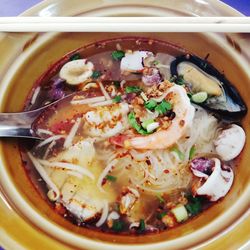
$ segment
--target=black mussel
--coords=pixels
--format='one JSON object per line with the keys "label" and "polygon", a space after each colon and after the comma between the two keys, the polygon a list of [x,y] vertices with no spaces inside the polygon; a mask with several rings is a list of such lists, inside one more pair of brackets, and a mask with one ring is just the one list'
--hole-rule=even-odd
{"label": "black mussel", "polygon": [[188,54],[179,56],[171,63],[170,68],[171,74],[173,79],[177,79],[176,83],[178,83],[178,79],[182,78],[182,81],[179,82],[185,84],[192,94],[200,92],[207,92],[208,98],[203,102],[198,104],[204,108],[217,115],[224,119],[233,121],[241,119],[247,112],[247,108],[243,100],[238,92],[234,86],[230,83],[228,79],[206,60],[200,58],[194,55]]}

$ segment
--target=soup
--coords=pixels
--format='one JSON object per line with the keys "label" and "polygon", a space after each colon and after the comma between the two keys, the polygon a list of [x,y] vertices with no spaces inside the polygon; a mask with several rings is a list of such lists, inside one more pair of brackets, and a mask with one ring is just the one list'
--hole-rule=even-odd
{"label": "soup", "polygon": [[124,234],[136,234],[155,233],[172,228],[186,222],[223,198],[232,189],[235,167],[235,160],[241,152],[245,143],[245,133],[239,122],[247,112],[244,102],[236,90],[226,77],[213,67],[209,62],[209,54],[204,60],[177,46],[156,40],[137,38],[121,38],[96,43],[69,53],[51,67],[38,80],[27,99],[25,110],[38,108],[61,99],[56,105],[50,107],[36,119],[33,125],[35,133],[45,139],[27,147],[21,144],[21,152],[27,173],[41,195],[54,207],[54,211],[75,224],[93,229]]}

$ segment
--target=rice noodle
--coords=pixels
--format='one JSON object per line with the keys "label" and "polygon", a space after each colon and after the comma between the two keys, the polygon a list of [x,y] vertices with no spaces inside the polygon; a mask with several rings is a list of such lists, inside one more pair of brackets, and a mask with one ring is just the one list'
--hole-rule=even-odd
{"label": "rice noodle", "polygon": [[105,89],[102,83],[101,82],[100,80],[99,83],[98,81],[101,90],[106,99],[107,100],[111,100],[111,98],[108,93]]}
{"label": "rice noodle", "polygon": [[49,137],[37,145],[36,147],[38,147],[38,148],[43,146],[53,141],[55,141],[65,137],[64,135],[57,135]]}
{"label": "rice noodle", "polygon": [[96,224],[97,227],[99,227],[104,224],[108,216],[109,209],[109,205],[107,200],[104,200],[103,203],[102,214],[99,220]]}
{"label": "rice noodle", "polygon": [[103,188],[102,189],[102,184],[103,180],[108,174],[112,169],[112,167],[114,167],[118,162],[118,160],[116,159],[112,161],[105,167],[105,168],[102,173],[101,173],[97,182],[97,186],[101,192],[105,192]]}
{"label": "rice noodle", "polygon": [[75,123],[72,127],[69,133],[64,142],[64,143],[63,147],[66,148],[70,147],[72,144],[74,138],[81,123],[81,118],[77,118]]}
{"label": "rice noodle", "polygon": [[81,105],[94,103],[99,102],[105,101],[105,97],[103,96],[99,96],[95,97],[89,98],[77,100],[72,100],[70,103],[73,105]]}
{"label": "rice noodle", "polygon": [[115,211],[113,211],[108,215],[107,220],[116,220],[120,218],[120,215]]}
{"label": "rice noodle", "polygon": [[36,169],[42,178],[49,187],[53,190],[55,194],[55,198],[53,199],[57,200],[60,196],[60,192],[58,188],[53,182],[50,178],[45,170],[38,160],[29,152],[27,152],[28,157],[29,157],[33,164]]}
{"label": "rice noodle", "polygon": [[77,178],[82,179],[83,177],[83,175],[77,172],[73,171],[67,171],[67,174],[72,176],[79,177]]}
{"label": "rice noodle", "polygon": [[95,179],[94,175],[88,170],[79,165],[74,164],[65,162],[52,162],[45,160],[38,159],[39,163],[45,166],[55,168],[61,168],[69,170],[76,171],[83,175],[85,175],[92,179],[93,180]]}
{"label": "rice noodle", "polygon": [[130,224],[129,229],[136,228],[137,228],[141,225],[140,224],[139,222],[134,222]]}
{"label": "rice noodle", "polygon": [[39,93],[41,89],[40,85],[39,87],[36,88],[32,96],[31,103],[33,105],[35,103]]}
{"label": "rice noodle", "polygon": [[107,106],[113,104],[113,101],[111,100],[107,100],[105,101],[92,104],[88,105],[91,107],[103,106]]}
{"label": "rice noodle", "polygon": [[122,88],[123,90],[124,85],[126,82],[126,80],[122,80],[120,83],[121,90]]}
{"label": "rice noodle", "polygon": [[43,134],[50,135],[52,135],[50,136],[54,135],[51,131],[44,129],[40,129],[40,128],[36,130],[36,133],[39,135]]}
{"label": "rice noodle", "polygon": [[57,141],[52,141],[47,148],[43,157],[43,159],[46,159],[47,158],[49,154],[51,149],[55,146],[56,142]]}

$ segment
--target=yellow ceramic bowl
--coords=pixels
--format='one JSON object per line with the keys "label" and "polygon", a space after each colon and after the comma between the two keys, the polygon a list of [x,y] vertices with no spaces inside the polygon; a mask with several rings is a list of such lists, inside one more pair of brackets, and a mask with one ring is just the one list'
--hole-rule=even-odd
{"label": "yellow ceramic bowl", "polygon": [[[22,166],[20,157],[15,140],[2,140],[0,145],[1,187],[0,218],[2,229],[0,233],[0,241],[4,247],[13,249],[21,246],[30,249],[60,249],[72,247],[87,249],[185,249],[189,248],[224,249],[234,249],[247,244],[249,237],[247,226],[250,221],[249,211],[250,199],[250,169],[248,165],[250,158],[247,152],[249,148],[249,132],[250,115],[249,112],[242,123],[247,133],[247,143],[239,162],[233,187],[229,194],[220,202],[193,220],[175,229],[158,234],[137,237],[127,236],[108,235],[77,227],[53,212],[51,208],[41,197],[29,181]],[[22,110],[25,99],[36,79],[52,64],[66,53],[72,50],[95,41],[111,38],[126,36],[135,34],[109,33],[69,33],[53,34],[9,34],[3,35],[0,45],[0,55],[2,78],[0,89],[0,99],[1,111],[10,112]],[[138,33],[136,36],[151,37],[176,44],[201,57],[205,57],[209,53],[209,59],[220,71],[224,71],[229,80],[236,86],[249,107],[250,80],[249,63],[245,58],[245,47],[237,43],[239,38],[235,41],[233,36],[223,36],[214,34],[170,33]],[[113,11],[106,5],[106,11]],[[45,13],[46,7],[39,12]],[[48,1],[54,2],[56,7],[57,1]]]}

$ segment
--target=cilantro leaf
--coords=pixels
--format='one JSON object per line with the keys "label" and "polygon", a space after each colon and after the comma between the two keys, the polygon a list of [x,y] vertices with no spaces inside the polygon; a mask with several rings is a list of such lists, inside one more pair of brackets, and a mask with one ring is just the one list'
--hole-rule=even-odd
{"label": "cilantro leaf", "polygon": [[121,50],[116,50],[112,52],[111,55],[114,60],[119,61],[125,56],[125,52]]}
{"label": "cilantro leaf", "polygon": [[135,113],[134,112],[130,112],[128,116],[128,120],[130,125],[139,133],[143,135],[145,135],[150,134],[145,130],[144,130],[140,124],[139,125],[135,117]]}
{"label": "cilantro leaf", "polygon": [[167,113],[167,111],[171,110],[172,108],[172,104],[168,102],[165,100],[162,101],[162,102],[155,107],[155,111],[156,111],[160,114],[158,115],[163,115]]}
{"label": "cilantro leaf", "polygon": [[140,221],[139,227],[139,231],[140,233],[144,232],[146,228],[145,223],[145,222],[142,218]]}
{"label": "cilantro leaf", "polygon": [[81,55],[78,53],[76,53],[71,56],[70,57],[70,61],[72,61],[76,60],[81,59]]}
{"label": "cilantro leaf", "polygon": [[121,86],[120,85],[120,81],[114,81],[113,83],[118,90]]}
{"label": "cilantro leaf", "polygon": [[93,71],[92,76],[91,77],[95,79],[99,78],[102,74],[101,71]]}
{"label": "cilantro leaf", "polygon": [[114,220],[113,223],[112,228],[115,232],[119,232],[122,231],[122,230],[124,226],[124,225],[123,221],[118,220]]}
{"label": "cilantro leaf", "polygon": [[109,181],[111,182],[115,182],[117,179],[117,177],[111,175],[107,175],[105,178]]}
{"label": "cilantro leaf", "polygon": [[118,103],[120,102],[122,98],[121,99],[121,95],[119,95],[115,96],[112,100],[113,102]]}
{"label": "cilantro leaf", "polygon": [[139,93],[143,90],[139,87],[137,86],[128,86],[125,88],[125,92],[128,93]]}

